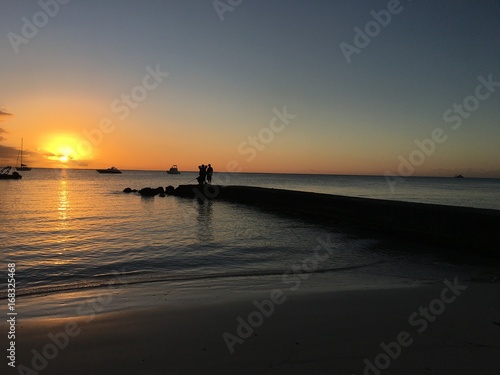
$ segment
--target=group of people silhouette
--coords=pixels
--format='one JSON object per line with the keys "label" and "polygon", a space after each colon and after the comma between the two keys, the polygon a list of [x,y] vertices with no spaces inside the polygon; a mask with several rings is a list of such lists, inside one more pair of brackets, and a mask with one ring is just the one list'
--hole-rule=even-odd
{"label": "group of people silhouette", "polygon": [[198,167],[199,169],[199,176],[197,177],[198,183],[201,185],[205,185],[203,184],[207,183],[211,184],[212,181],[213,171],[211,164],[205,165],[203,164]]}

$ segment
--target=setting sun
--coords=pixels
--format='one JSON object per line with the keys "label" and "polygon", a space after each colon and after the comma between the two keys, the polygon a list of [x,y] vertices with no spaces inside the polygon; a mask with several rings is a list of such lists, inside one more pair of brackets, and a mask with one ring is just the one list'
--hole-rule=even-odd
{"label": "setting sun", "polygon": [[78,153],[75,151],[78,144],[78,137],[70,135],[52,135],[41,141],[46,145],[42,148],[45,158],[50,161],[67,164],[70,162],[79,162],[80,160]]}

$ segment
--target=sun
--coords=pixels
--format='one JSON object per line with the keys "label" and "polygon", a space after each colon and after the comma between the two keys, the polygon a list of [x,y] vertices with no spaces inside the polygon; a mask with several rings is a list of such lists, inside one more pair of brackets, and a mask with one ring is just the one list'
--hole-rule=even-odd
{"label": "sun", "polygon": [[64,145],[66,146],[62,146],[58,147],[56,155],[57,160],[62,163],[68,163],[69,161],[74,159],[74,153],[73,149],[69,146]]}
{"label": "sun", "polygon": [[77,136],[71,135],[51,135],[46,138],[45,145],[43,149],[45,153],[46,160],[59,164],[68,165],[77,162],[81,159],[76,151],[78,148],[78,144],[81,142]]}

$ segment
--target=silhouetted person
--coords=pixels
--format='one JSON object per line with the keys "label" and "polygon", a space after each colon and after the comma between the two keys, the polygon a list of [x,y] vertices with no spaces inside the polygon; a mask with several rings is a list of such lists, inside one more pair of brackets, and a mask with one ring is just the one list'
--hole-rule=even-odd
{"label": "silhouetted person", "polygon": [[211,184],[212,181],[213,169],[211,165],[212,164],[208,164],[207,173],[207,182]]}
{"label": "silhouetted person", "polygon": [[200,167],[199,165],[199,176],[197,179],[200,185],[203,185],[205,182],[206,177],[207,173],[207,165],[206,167],[203,163]]}

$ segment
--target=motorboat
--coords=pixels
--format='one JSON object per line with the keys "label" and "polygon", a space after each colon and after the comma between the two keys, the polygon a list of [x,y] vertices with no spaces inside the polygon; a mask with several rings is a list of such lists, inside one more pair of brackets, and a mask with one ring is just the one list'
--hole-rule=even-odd
{"label": "motorboat", "polygon": [[173,165],[167,172],[167,174],[179,174],[182,172],[179,172],[178,167],[177,165]]}
{"label": "motorboat", "polygon": [[115,167],[109,167],[111,168],[103,169],[97,169],[96,171],[100,173],[107,174],[121,174],[122,172]]}
{"label": "motorboat", "polygon": [[10,166],[6,166],[0,170],[0,180],[17,180],[22,178],[22,176],[17,172],[10,173],[10,172],[12,169],[12,167]]}

